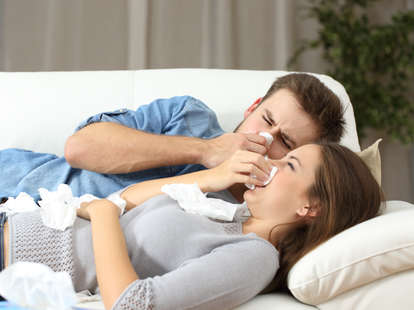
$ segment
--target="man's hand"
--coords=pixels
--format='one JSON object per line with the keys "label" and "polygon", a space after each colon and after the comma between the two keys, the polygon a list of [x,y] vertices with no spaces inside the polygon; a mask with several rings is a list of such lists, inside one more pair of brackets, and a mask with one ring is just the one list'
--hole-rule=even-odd
{"label": "man's hand", "polygon": [[206,151],[202,155],[201,164],[208,168],[216,167],[232,156],[237,150],[244,150],[263,155],[268,151],[268,147],[266,145],[266,140],[264,137],[257,134],[229,133],[227,133],[213,139],[206,140]]}

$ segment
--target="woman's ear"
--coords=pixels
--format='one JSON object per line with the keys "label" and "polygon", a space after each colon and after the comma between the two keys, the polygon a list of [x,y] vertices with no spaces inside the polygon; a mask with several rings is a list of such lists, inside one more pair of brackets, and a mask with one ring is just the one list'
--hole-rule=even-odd
{"label": "woman's ear", "polygon": [[250,106],[249,107],[244,113],[244,118],[246,119],[257,107],[261,102],[262,101],[262,97],[259,98]]}
{"label": "woman's ear", "polygon": [[305,205],[299,208],[296,212],[298,216],[303,217],[307,216],[312,217],[316,217],[319,213],[319,209],[318,205],[314,204],[315,205]]}

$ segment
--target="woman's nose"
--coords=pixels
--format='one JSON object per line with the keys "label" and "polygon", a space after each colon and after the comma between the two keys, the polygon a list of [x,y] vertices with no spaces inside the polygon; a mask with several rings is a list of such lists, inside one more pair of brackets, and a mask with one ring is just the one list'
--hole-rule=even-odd
{"label": "woman's nose", "polygon": [[274,166],[278,168],[278,169],[282,167],[283,165],[283,161],[279,159],[272,159],[271,162],[272,166]]}
{"label": "woman's nose", "polygon": [[272,165],[279,169],[284,169],[288,164],[288,159],[287,161],[286,157],[284,157],[280,159],[272,159],[271,162]]}

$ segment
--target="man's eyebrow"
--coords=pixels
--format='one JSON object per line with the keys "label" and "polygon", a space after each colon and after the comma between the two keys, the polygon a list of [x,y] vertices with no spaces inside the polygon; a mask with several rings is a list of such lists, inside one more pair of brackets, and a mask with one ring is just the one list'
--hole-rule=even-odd
{"label": "man's eyebrow", "polygon": [[292,155],[290,155],[289,158],[292,159],[296,160],[298,162],[299,166],[303,167],[302,166],[302,165],[299,159],[296,157]]}
{"label": "man's eyebrow", "polygon": [[273,119],[273,117],[271,111],[266,108],[265,111],[267,116],[272,124],[273,126],[275,123]]}
{"label": "man's eyebrow", "polygon": [[[284,139],[291,143],[291,146],[292,148],[296,148],[297,144],[289,135],[282,131],[281,130],[281,135],[283,138]],[[275,124],[273,117],[272,112],[266,108],[265,111],[267,116],[269,120],[272,124],[272,125],[276,125]]]}

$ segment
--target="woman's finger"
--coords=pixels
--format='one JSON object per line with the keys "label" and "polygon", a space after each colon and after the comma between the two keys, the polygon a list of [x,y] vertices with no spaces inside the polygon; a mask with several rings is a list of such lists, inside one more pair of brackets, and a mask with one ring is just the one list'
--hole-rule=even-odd
{"label": "woman's finger", "polygon": [[256,183],[257,182],[261,182],[263,183],[269,179],[270,175],[266,173],[253,164],[251,163],[238,163],[233,165],[232,170],[233,173],[238,174],[245,176],[250,177],[256,180],[255,185]]}
{"label": "woman's finger", "polygon": [[241,151],[237,153],[233,159],[233,162],[236,163],[238,162],[248,164],[252,164],[264,173],[268,175],[270,175],[270,173],[272,169],[272,163],[267,160],[262,156],[258,154],[251,152],[245,151]]}
{"label": "woman's finger", "polygon": [[84,208],[78,208],[76,211],[78,217],[82,217],[81,218],[89,220],[89,215]]}
{"label": "woman's finger", "polygon": [[262,181],[258,179],[253,175],[251,175],[239,174],[238,176],[237,174],[238,181],[237,183],[251,184],[257,186],[264,186],[264,181]]}

